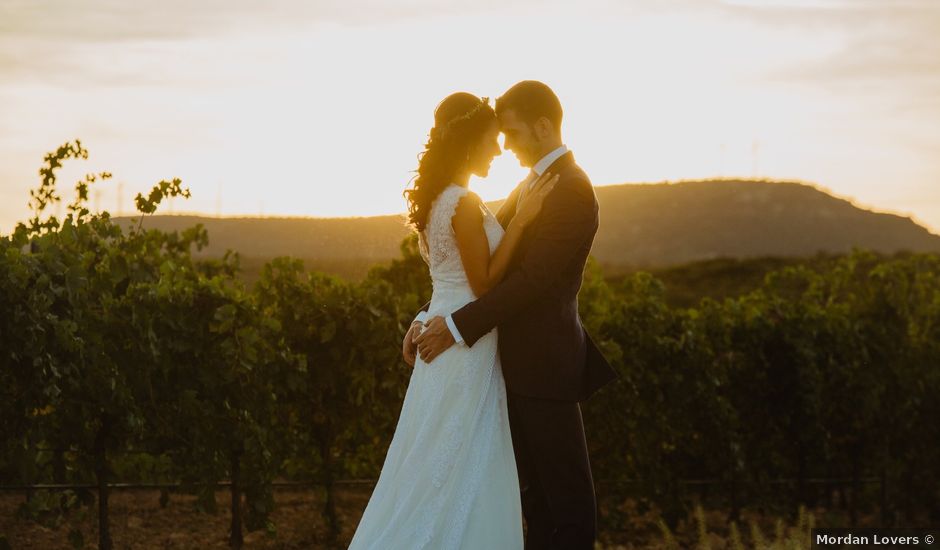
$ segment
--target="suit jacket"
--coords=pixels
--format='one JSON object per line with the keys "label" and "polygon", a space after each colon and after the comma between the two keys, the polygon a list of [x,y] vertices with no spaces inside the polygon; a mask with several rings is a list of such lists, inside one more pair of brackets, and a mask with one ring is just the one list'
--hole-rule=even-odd
{"label": "suit jacket", "polygon": [[[503,280],[483,296],[452,313],[452,318],[466,345],[470,346],[495,327],[499,327],[498,344],[504,378],[509,391],[530,397],[568,401],[583,401],[617,376],[615,372],[586,332],[579,317],[577,296],[581,286],[584,268],[598,227],[598,204],[590,180],[568,151],[547,169],[560,177],[555,186],[545,198],[539,215],[524,231]],[[517,186],[496,215],[503,228],[507,227],[515,212],[520,190]]]}

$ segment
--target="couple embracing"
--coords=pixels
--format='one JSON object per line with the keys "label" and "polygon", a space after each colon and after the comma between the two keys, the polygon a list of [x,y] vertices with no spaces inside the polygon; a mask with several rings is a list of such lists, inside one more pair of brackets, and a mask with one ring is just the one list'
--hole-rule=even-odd
{"label": "couple embracing", "polygon": [[[490,106],[487,99],[460,92],[441,101],[412,186],[405,191],[411,223],[419,235],[419,248],[429,267],[433,288],[431,300],[420,311],[403,340],[403,356],[413,369],[395,432],[378,481],[353,538],[350,549],[390,550],[593,549],[596,532],[595,496],[579,403],[617,376],[581,325],[577,299],[584,269],[598,225],[598,206],[590,180],[564,145],[561,132],[562,108],[553,90],[539,81],[523,81],[513,86]],[[494,215],[467,186],[471,175],[486,177],[493,158],[500,154],[499,133],[505,136],[504,144],[530,172]],[[523,516],[527,532],[523,543]]]}

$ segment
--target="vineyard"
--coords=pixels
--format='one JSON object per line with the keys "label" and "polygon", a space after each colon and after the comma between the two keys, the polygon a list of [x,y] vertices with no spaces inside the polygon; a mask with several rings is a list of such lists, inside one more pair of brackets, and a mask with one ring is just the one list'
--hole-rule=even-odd
{"label": "vineyard", "polygon": [[[314,511],[328,528],[330,547],[342,546],[350,530],[336,504],[348,481],[376,479],[397,420],[411,370],[401,359],[401,339],[416,310],[430,295],[430,282],[413,238],[402,243],[401,257],[354,282],[307,271],[301,261],[283,257],[265,264],[251,287],[240,279],[237,253],[214,261],[192,257],[210,238],[201,226],[174,233],[115,224],[108,214],[88,211],[89,188],[109,180],[109,173],[90,174],[77,183],[63,220],[48,213],[59,200],[56,173],[64,163],[87,159],[88,151],[76,140],[45,156],[40,185],[31,194],[32,217],[0,240],[0,484],[26,495],[16,514],[49,526],[82,508],[96,510],[98,549],[113,548],[109,501],[114,483],[141,484],[159,489],[163,506],[173,486],[193,496],[193,513],[220,513],[215,491],[227,490],[229,546],[242,548],[246,532],[277,532],[274,492],[279,484],[306,483],[323,492]],[[688,514],[691,496],[721,501],[735,520],[743,509],[757,506],[790,513],[839,493],[848,504],[852,523],[865,511],[876,510],[884,525],[940,524],[940,255],[904,254],[889,257],[858,251],[819,268],[791,264],[769,274],[755,290],[720,301],[706,298],[687,308],[669,304],[663,283],[645,272],[607,279],[597,265],[590,263],[580,295],[581,317],[621,377],[583,406],[594,474],[602,504],[601,531],[615,531],[631,511],[619,505],[629,498],[660,510],[669,526]],[[190,196],[179,179],[171,179],[135,199],[141,219],[155,212],[165,198]],[[88,534],[77,530],[68,537],[80,548]]]}

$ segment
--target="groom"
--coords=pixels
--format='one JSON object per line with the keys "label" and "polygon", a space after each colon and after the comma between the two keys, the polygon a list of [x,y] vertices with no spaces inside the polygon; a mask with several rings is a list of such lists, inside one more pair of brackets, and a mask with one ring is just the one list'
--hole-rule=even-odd
{"label": "groom", "polygon": [[598,225],[598,205],[590,180],[564,145],[561,133],[562,109],[558,98],[547,85],[536,81],[522,81],[510,88],[495,104],[501,132],[505,135],[505,145],[531,173],[510,195],[496,216],[503,227],[507,227],[520,200],[545,170],[560,177],[545,199],[539,215],[526,229],[502,282],[483,296],[444,318],[433,317],[419,336],[421,321],[413,323],[403,343],[404,358],[413,364],[416,345],[422,359],[429,362],[453,344],[470,346],[497,326],[499,330],[498,346],[507,390],[509,420],[522,493],[522,506],[527,525],[526,549],[593,549],[596,532],[596,506],[591,472],[579,403],[617,376],[583,328],[579,317],[577,297],[584,269]]}

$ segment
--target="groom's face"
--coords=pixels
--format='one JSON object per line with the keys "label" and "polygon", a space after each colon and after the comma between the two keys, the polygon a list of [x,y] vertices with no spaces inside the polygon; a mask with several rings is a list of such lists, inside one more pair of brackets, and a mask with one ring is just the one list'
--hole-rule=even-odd
{"label": "groom's face", "polygon": [[505,135],[504,148],[513,152],[523,167],[531,168],[538,161],[539,143],[532,126],[528,124],[512,109],[506,109],[499,114],[500,131]]}

